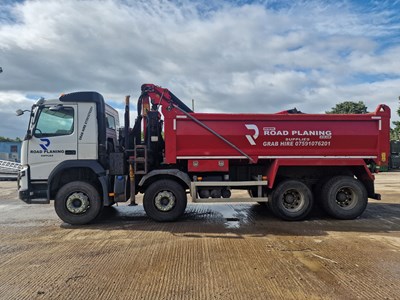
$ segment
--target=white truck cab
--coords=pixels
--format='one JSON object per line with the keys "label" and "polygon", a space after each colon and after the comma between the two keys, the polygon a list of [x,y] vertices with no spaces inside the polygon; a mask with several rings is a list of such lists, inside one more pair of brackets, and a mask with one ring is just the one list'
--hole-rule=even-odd
{"label": "white truck cab", "polygon": [[[117,150],[119,121],[118,112],[110,106],[105,104],[103,97],[97,92],[77,92],[63,95],[59,99],[49,100],[40,99],[37,103],[32,106],[28,129],[22,145],[21,158],[22,169],[19,175],[18,186],[20,199],[28,203],[47,203],[51,200],[56,198],[59,191],[72,182],[80,181],[89,184],[98,191],[102,191],[104,195],[99,195],[103,200],[104,205],[108,205],[108,188],[109,184],[108,173],[108,154]],[[64,206],[78,214],[84,214],[89,204],[83,195],[74,195],[77,196]]]}

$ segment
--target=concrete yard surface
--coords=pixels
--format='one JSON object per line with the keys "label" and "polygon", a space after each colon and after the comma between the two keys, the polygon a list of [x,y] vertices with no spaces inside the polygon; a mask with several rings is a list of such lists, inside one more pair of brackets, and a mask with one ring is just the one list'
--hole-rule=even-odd
{"label": "concrete yard surface", "polygon": [[132,208],[127,203],[105,210],[101,218],[94,224],[83,226],[73,226],[63,223],[55,214],[53,205],[28,205],[17,199],[16,181],[0,181],[0,299],[359,299],[400,299],[400,171],[377,174],[376,192],[383,194],[381,201],[370,200],[366,212],[357,220],[343,221],[330,218],[316,208],[308,221],[286,222],[273,217],[266,207],[256,204],[189,204],[184,216],[179,222],[167,223],[157,223],[146,217],[142,204]]}

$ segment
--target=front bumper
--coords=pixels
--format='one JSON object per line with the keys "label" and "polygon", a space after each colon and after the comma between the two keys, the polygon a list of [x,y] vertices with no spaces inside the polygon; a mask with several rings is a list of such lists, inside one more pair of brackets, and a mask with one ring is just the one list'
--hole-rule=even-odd
{"label": "front bumper", "polygon": [[19,199],[27,203],[27,204],[31,204],[30,198],[29,195],[29,190],[21,190],[23,191],[19,191]]}
{"label": "front bumper", "polygon": [[18,191],[19,199],[23,201],[28,204],[46,204],[50,202],[47,196],[47,184],[43,183],[44,182],[39,183],[37,182],[33,184],[30,178],[30,170],[29,166],[24,166],[20,171],[18,175]]}
{"label": "front bumper", "polygon": [[25,166],[19,171],[18,176],[17,183],[18,189],[19,199],[27,203],[29,203],[29,199],[30,191],[29,187],[30,177],[29,166]]}

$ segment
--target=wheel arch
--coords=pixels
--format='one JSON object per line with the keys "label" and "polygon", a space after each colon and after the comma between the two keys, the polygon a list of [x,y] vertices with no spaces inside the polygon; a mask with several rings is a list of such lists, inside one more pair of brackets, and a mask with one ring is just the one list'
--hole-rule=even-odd
{"label": "wheel arch", "polygon": [[48,187],[47,196],[49,200],[54,198],[59,188],[60,188],[68,182],[80,180],[93,184],[99,191],[100,196],[102,196],[103,202],[105,205],[109,203],[108,191],[107,176],[105,171],[103,167],[97,161],[87,160],[81,160],[77,161],[65,161],[59,164],[50,174],[48,178]]}
{"label": "wheel arch", "polygon": [[185,189],[190,189],[191,182],[190,178],[187,173],[185,173],[177,169],[169,169],[167,170],[154,170],[143,176],[139,183],[139,187],[140,191],[145,191],[148,186],[154,182],[158,180],[165,179],[170,179],[175,181],[182,185]]}

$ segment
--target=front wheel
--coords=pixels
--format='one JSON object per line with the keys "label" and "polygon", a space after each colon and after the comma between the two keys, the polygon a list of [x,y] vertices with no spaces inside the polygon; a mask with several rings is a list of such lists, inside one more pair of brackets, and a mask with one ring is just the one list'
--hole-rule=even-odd
{"label": "front wheel", "polygon": [[174,221],[184,214],[187,203],[187,199],[185,189],[177,182],[170,180],[158,180],[153,183],[146,189],[143,201],[143,205],[147,215],[154,220],[161,222]]}
{"label": "front wheel", "polygon": [[57,215],[65,222],[74,225],[79,225],[86,224],[92,221],[100,214],[102,207],[102,202],[96,189],[90,184],[86,182],[75,181],[66,184],[60,189],[56,195],[54,204]]}
{"label": "front wheel", "polygon": [[313,204],[313,196],[311,191],[308,186],[301,182],[296,180],[287,180],[282,182],[272,191],[269,203],[270,208],[275,215],[285,220],[292,221],[300,220],[306,218],[310,212],[312,208]]}
{"label": "front wheel", "polygon": [[358,180],[349,176],[337,176],[326,182],[322,189],[322,206],[327,213],[333,217],[340,219],[354,219],[361,215],[366,208],[368,200],[367,192],[363,184]]}

